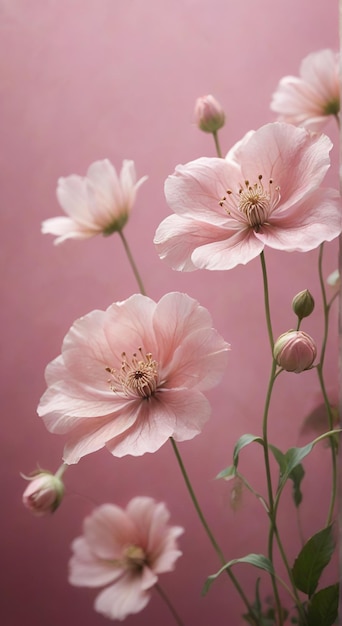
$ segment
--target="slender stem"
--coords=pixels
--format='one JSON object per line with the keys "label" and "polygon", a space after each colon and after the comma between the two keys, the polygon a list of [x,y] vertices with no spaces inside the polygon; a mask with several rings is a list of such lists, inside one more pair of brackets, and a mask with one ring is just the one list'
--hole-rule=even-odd
{"label": "slender stem", "polygon": [[121,239],[123,244],[129,261],[135,277],[139,287],[140,292],[142,295],[146,295],[146,292],[141,278],[133,257],[127,241],[124,235],[122,230],[119,230],[118,233]]}
{"label": "slender stem", "polygon": [[[191,482],[187,473],[181,456],[175,441],[171,436],[170,440],[178,462],[183,478],[196,511],[201,522],[213,547],[217,554],[222,565],[225,565],[227,562],[222,551],[219,546],[207,522],[201,509],[193,489]],[[254,613],[254,609],[250,604],[243,590],[235,576],[229,569],[225,570],[238,592],[251,616],[253,617]],[[254,623],[258,626],[257,622]]]}
{"label": "slender stem", "polygon": [[155,586],[155,588],[169,609],[175,620],[178,625],[179,626],[184,626],[184,624],[171,602],[164,590],[161,587],[158,583]]}
{"label": "slender stem", "polygon": [[56,477],[60,479],[64,476],[63,475],[69,466],[65,463],[63,463],[58,469],[55,474]]}
{"label": "slender stem", "polygon": [[[330,306],[327,301],[325,285],[323,275],[323,261],[324,243],[322,243],[320,247],[318,263],[318,270],[323,304],[324,322],[323,339],[321,349],[320,360],[316,368],[328,417],[329,430],[333,430],[334,426],[333,413],[332,415],[331,405],[326,390],[324,380],[323,369],[328,336],[329,326],[329,318]],[[332,438],[330,443],[332,464],[332,485],[330,501],[326,525],[330,525],[332,521],[337,493],[337,453],[335,440]]]}
{"label": "slender stem", "polygon": [[212,132],[215,144],[217,155],[220,158],[222,158],[222,153],[219,142],[218,136],[218,132],[216,131]]}
{"label": "slender stem", "polygon": [[264,301],[266,318],[267,328],[272,354],[273,354],[274,341],[272,328],[270,312],[269,295],[267,273],[264,253],[263,250],[260,254],[260,258],[262,267],[263,282],[264,288]]}

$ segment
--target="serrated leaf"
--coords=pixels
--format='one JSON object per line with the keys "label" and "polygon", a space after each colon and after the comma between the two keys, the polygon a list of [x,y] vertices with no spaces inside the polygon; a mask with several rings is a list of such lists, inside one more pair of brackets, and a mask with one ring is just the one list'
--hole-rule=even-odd
{"label": "serrated leaf", "polygon": [[311,599],[308,606],[308,612],[307,616],[308,620],[308,626],[331,626],[336,622],[338,615],[339,591],[339,585],[335,584],[321,590],[314,594]]}
{"label": "serrated leaf", "polygon": [[334,541],[332,533],[332,526],[328,526],[311,537],[303,547],[295,561],[292,571],[296,587],[311,597],[316,589],[322,572],[329,562],[334,550]]}
{"label": "serrated leaf", "polygon": [[231,560],[222,567],[214,574],[208,577],[205,583],[202,591],[202,595],[205,595],[208,591],[213,582],[224,572],[229,569],[234,565],[238,563],[246,563],[250,564],[271,574],[274,575],[274,569],[272,564],[270,560],[266,557],[264,555],[251,553],[247,556]]}

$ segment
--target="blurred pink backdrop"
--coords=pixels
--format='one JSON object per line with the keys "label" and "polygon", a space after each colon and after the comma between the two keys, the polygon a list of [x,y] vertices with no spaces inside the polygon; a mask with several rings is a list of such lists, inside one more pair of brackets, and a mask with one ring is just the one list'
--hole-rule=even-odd
{"label": "blurred pink backdrop", "polygon": [[[71,541],[80,534],[83,520],[96,503],[113,502],[123,506],[135,495],[149,495],[168,504],[172,523],[186,527],[180,542],[183,553],[174,573],[166,574],[161,581],[188,626],[240,626],[242,607],[235,590],[220,579],[203,599],[200,594],[205,578],[220,567],[194,512],[169,444],[155,454],[137,458],[115,459],[105,450],[84,459],[65,474],[67,494],[60,509],[51,517],[36,519],[20,504],[25,484],[19,473],[29,474],[37,465],[55,472],[61,461],[63,438],[49,434],[36,414],[36,406],[45,388],[44,367],[59,353],[63,336],[76,318],[96,308],[106,308],[112,301],[126,298],[137,289],[118,236],[53,246],[53,237],[40,235],[41,220],[61,214],[55,195],[57,178],[74,173],[84,175],[90,162],[107,157],[119,168],[124,158],[135,159],[138,177],[148,173],[149,179],[140,190],[132,218],[125,231],[139,265],[149,295],[155,299],[172,290],[186,291],[210,310],[217,330],[233,345],[224,382],[209,394],[214,413],[200,437],[179,446],[201,503],[228,559],[266,550],[266,516],[258,503],[246,492],[237,511],[230,507],[230,484],[213,480],[216,474],[230,463],[234,442],[245,432],[259,433],[269,367],[267,336],[263,315],[261,271],[258,260],[229,272],[175,273],[158,259],[152,241],[156,227],[169,212],[163,193],[164,180],[177,164],[215,153],[211,137],[197,130],[193,122],[194,101],[200,95],[213,92],[227,111],[227,124],[220,135],[224,152],[247,131],[275,119],[269,108],[271,95],[282,75],[297,74],[301,59],[309,53],[326,47],[338,49],[338,2],[318,0],[90,0],[1,0],[1,149],[2,371],[1,491],[2,495],[0,613],[2,626],[79,624],[100,626],[109,622],[91,608],[97,591],[71,587],[66,580]],[[319,340],[322,335],[317,275],[317,251],[304,255],[266,251],[276,335],[294,325],[290,304],[294,293],[308,287],[318,302],[317,311],[304,328]],[[291,445],[303,445],[315,435],[299,433],[304,417],[316,406],[319,389],[314,372],[280,377],[271,408],[270,440],[284,450]],[[325,522],[330,455],[322,444],[308,459],[302,522],[306,537]],[[127,618],[127,626],[174,623],[156,594],[143,613]],[[284,497],[281,528],[292,559],[299,549],[290,490]],[[241,457],[241,469],[263,491],[264,475],[260,451],[252,446]],[[326,371],[330,390],[337,395],[337,314],[334,308]],[[234,570],[252,597],[257,571],[242,565]],[[325,276],[337,268],[337,244],[327,246]],[[327,183],[337,188],[338,148],[335,144]],[[332,121],[325,130],[337,145],[337,131]]]}

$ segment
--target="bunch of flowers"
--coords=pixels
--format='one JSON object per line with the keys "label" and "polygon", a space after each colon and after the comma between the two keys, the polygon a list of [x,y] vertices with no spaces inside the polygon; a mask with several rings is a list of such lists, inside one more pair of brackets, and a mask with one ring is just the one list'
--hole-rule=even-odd
{"label": "bunch of flowers", "polygon": [[[204,392],[221,382],[231,346],[213,327],[210,313],[195,300],[184,293],[167,293],[157,302],[148,297],[124,233],[139,188],[147,176],[137,180],[133,161],[124,161],[119,176],[109,160],[93,162],[84,178],[74,175],[58,180],[57,197],[68,217],[49,218],[42,224],[42,232],[55,235],[57,244],[66,240],[119,233],[141,292],[101,310],[95,310],[76,320],[64,338],[60,355],[46,367],[46,388],[37,410],[49,432],[67,435],[62,465],[55,475],[42,469],[31,476],[22,501],[37,516],[52,512],[60,505],[64,494],[63,474],[69,466],[104,447],[115,457],[153,453],[170,440],[194,506],[221,564],[217,572],[208,576],[203,593],[225,572],[245,605],[244,621],[255,626],[283,625],[287,621],[305,626],[330,626],[337,622],[338,583],[318,588],[320,579],[334,552],[333,523],[336,505],[338,433],[335,415],[325,384],[324,365],[331,307],[337,296],[338,289],[328,298],[322,267],[324,244],[338,237],[342,230],[340,197],[337,191],[323,186],[332,144],[327,136],[307,129],[318,128],[327,115],[339,116],[339,88],[336,55],[328,49],[308,56],[301,65],[301,78],[284,77],[272,99],[272,107],[282,118],[247,134],[222,157],[218,132],[225,122],[225,112],[212,95],[199,98],[194,109],[198,128],[213,135],[217,151],[217,158],[200,158],[178,167],[165,183],[166,200],[173,213],[160,224],[153,239],[159,256],[177,271],[229,270],[259,257],[262,269],[265,315],[269,341],[270,374],[259,435],[243,434],[235,445],[230,466],[221,470],[218,479],[238,481],[258,498],[265,510],[269,541],[264,554],[251,553],[227,562],[198,501],[180,454],[179,443],[199,435],[212,410]],[[95,609],[111,619],[123,620],[127,615],[141,611],[149,601],[151,588],[156,588],[179,626],[184,623],[157,580],[160,574],[173,570],[181,553],[177,541],[184,529],[170,525],[167,506],[149,497],[136,496],[123,509],[112,503],[99,506],[84,520],[83,535],[73,541],[69,580],[72,585],[104,588],[96,598]],[[324,336],[321,349],[301,326],[314,310],[315,302],[307,288],[293,297],[292,307],[297,322],[275,339],[271,319],[265,247],[288,252],[306,252],[319,247],[318,268],[324,315]],[[305,542],[293,564],[289,561],[278,527],[279,503],[287,480],[292,482],[295,506],[301,505],[302,463],[317,443],[326,439],[331,449],[332,488],[325,526]],[[324,432],[304,446],[282,451],[269,442],[268,422],[272,392],[277,378],[288,372],[299,374],[310,369],[317,372],[325,408],[326,424]],[[234,565],[242,561],[269,574],[273,592],[272,606],[262,603],[258,581],[255,600],[248,597],[234,572]],[[238,465],[241,450],[255,443],[262,447],[267,496],[257,493],[249,479],[241,474]],[[276,545],[282,558],[286,579],[276,571],[273,553]],[[271,473],[271,456],[278,466],[278,484]],[[288,602],[284,604],[279,587],[286,589]],[[334,274],[329,281],[337,285],[339,277]]]}

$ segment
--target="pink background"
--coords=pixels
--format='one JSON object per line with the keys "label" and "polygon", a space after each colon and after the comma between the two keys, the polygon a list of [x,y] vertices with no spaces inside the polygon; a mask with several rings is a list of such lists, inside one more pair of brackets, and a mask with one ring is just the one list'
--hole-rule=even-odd
{"label": "pink background", "polygon": [[[47,432],[35,409],[45,388],[43,372],[47,363],[59,353],[62,339],[74,319],[95,308],[102,308],[137,291],[118,236],[53,246],[52,237],[40,235],[41,220],[61,214],[55,195],[56,178],[74,173],[84,175],[91,161],[107,157],[119,168],[124,158],[135,159],[138,175],[148,174],[126,232],[150,296],[156,299],[171,290],[186,291],[211,310],[215,326],[233,346],[224,382],[209,394],[214,413],[201,436],[179,446],[199,499],[228,559],[266,550],[266,515],[252,496],[245,492],[237,512],[230,507],[230,484],[212,480],[220,470],[230,464],[234,442],[245,432],[260,434],[261,415],[269,368],[267,336],[263,316],[261,271],[258,260],[229,272],[197,272],[185,275],[172,271],[157,258],[152,241],[155,229],[169,211],[163,196],[163,182],[177,164],[215,153],[211,137],[199,132],[192,121],[196,96],[212,92],[226,108],[228,122],[220,137],[225,151],[248,130],[275,119],[269,108],[270,97],[282,75],[297,73],[301,59],[311,51],[338,46],[338,2],[315,0],[54,0],[1,0],[1,182],[2,288],[1,327],[3,331],[1,383],[3,387],[1,472],[2,514],[1,529],[1,622],[2,626],[78,624],[100,626],[108,622],[91,608],[96,591],[70,587],[66,579],[71,540],[80,534],[82,521],[96,503],[113,502],[124,506],[135,495],[150,495],[167,503],[173,523],[185,526],[186,532],[180,541],[183,554],[175,572],[160,579],[188,626],[239,626],[243,609],[234,588],[220,579],[205,598],[199,597],[204,580],[220,566],[192,509],[169,443],[154,455],[118,460],[104,450],[86,458],[66,473],[66,499],[53,517],[36,519],[20,504],[25,483],[18,472],[30,473],[37,465],[55,471],[60,463],[64,440]],[[294,325],[290,302],[296,292],[308,286],[318,301],[315,315],[302,327],[321,340],[319,289],[316,277],[317,250],[307,255],[267,252],[275,335]],[[283,449],[312,440],[314,433],[299,434],[304,417],[316,406],[319,389],[315,372],[280,377],[276,387],[270,422],[270,440]],[[302,524],[306,536],[324,524],[328,500],[329,454],[323,445],[308,458]],[[290,491],[285,495],[280,526],[292,560],[299,548]],[[158,596],[154,596],[144,613],[127,618],[128,625],[174,624]],[[264,494],[264,475],[260,450],[252,446],[241,455],[241,469]],[[325,369],[331,392],[336,394],[336,309],[332,315],[332,338]],[[248,566],[240,566],[234,571],[251,596],[257,572]],[[337,267],[337,244],[329,245],[325,259],[326,276]],[[327,182],[336,187],[338,146],[334,146]],[[337,133],[332,121],[325,129],[336,143]]]}

